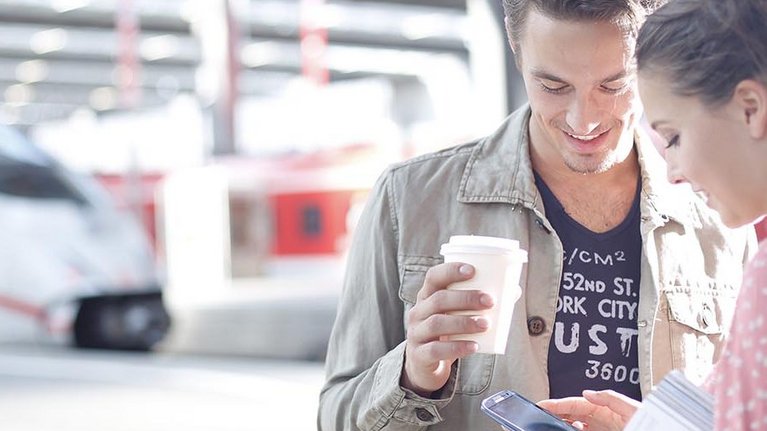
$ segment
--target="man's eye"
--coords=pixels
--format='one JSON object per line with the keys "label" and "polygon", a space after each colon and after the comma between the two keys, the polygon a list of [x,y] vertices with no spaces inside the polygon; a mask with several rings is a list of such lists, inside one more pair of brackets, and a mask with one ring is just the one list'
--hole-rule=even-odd
{"label": "man's eye", "polygon": [[674,146],[677,146],[679,141],[679,135],[674,135],[674,136],[667,140],[667,144],[665,148],[667,149]]}
{"label": "man's eye", "polygon": [[556,94],[562,92],[566,90],[568,86],[566,85],[547,85],[542,82],[538,82],[541,87],[543,91]]}
{"label": "man's eye", "polygon": [[603,90],[604,90],[610,93],[616,93],[620,92],[626,88],[628,84],[624,82],[620,82],[622,83],[617,83],[605,84],[601,86]]}

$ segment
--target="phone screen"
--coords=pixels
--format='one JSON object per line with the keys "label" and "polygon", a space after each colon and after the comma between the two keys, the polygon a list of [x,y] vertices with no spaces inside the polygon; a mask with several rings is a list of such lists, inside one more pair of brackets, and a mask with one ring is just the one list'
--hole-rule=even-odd
{"label": "phone screen", "polygon": [[482,404],[482,410],[502,425],[516,431],[571,431],[576,429],[567,423],[546,411],[520,395],[512,391],[502,391],[484,400]]}

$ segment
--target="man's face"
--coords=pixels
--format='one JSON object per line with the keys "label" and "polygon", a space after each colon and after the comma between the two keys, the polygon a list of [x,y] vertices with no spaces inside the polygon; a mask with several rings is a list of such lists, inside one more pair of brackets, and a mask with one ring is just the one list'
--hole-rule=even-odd
{"label": "man's face", "polygon": [[618,162],[625,160],[633,149],[633,131],[642,113],[637,93],[633,59],[634,41],[624,35],[617,25],[606,22],[583,22],[555,20],[531,9],[517,52],[532,112],[530,132],[534,164],[563,165],[573,171],[581,173],[595,173],[607,171]]}

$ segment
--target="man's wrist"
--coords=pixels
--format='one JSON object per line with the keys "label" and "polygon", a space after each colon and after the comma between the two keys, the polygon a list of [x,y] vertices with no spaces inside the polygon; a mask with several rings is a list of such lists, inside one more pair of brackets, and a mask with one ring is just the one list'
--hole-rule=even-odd
{"label": "man's wrist", "polygon": [[403,369],[402,375],[400,381],[400,387],[404,390],[408,390],[416,394],[421,397],[426,398],[431,398],[435,391],[433,391],[421,388],[417,385],[412,382],[408,375],[407,370]]}

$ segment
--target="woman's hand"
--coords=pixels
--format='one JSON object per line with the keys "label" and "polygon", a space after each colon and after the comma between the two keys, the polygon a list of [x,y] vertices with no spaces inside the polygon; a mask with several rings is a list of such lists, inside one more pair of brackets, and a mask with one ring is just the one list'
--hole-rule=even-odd
{"label": "woman's hand", "polygon": [[582,397],[572,397],[560,399],[541,400],[538,405],[558,416],[572,423],[577,429],[592,431],[617,431],[622,430],[642,403],[612,390],[598,391],[585,390]]}

